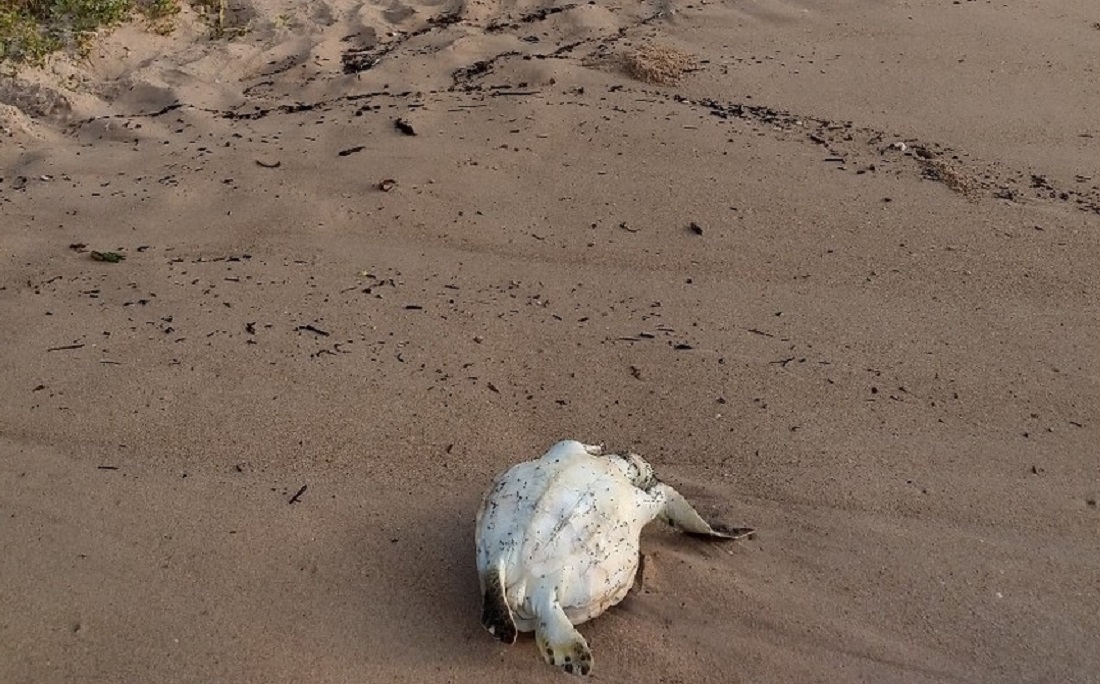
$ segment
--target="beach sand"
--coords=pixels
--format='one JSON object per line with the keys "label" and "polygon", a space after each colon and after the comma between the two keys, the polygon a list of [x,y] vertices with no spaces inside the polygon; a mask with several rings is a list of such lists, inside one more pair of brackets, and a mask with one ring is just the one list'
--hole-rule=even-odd
{"label": "beach sand", "polygon": [[[61,60],[0,84],[0,386],[0,681],[13,682],[555,682],[566,676],[542,662],[529,635],[507,648],[482,629],[473,551],[473,514],[493,475],[567,437],[641,453],[711,519],[758,529],[755,540],[712,546],[654,526],[644,534],[645,582],[618,607],[581,628],[595,652],[594,682],[1100,682],[1100,415],[1100,14],[1091,0],[1017,3],[849,0],[537,3],[525,0],[364,4],[342,0],[232,0],[227,22],[242,35],[216,40],[189,10],[168,38],[129,26],[101,38],[86,61]],[[679,81],[647,82],[625,66],[639,57],[688,56]],[[125,255],[119,263],[93,260],[91,250]]]}

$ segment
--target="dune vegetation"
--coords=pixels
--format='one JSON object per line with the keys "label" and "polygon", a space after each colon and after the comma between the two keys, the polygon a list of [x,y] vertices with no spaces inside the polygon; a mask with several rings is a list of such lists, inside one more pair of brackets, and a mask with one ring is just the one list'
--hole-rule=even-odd
{"label": "dune vegetation", "polygon": [[[85,55],[96,33],[130,21],[140,20],[152,31],[162,34],[172,33],[184,0],[3,0],[0,4],[0,62],[6,66],[30,65],[41,66],[51,54],[64,50]],[[187,0],[188,4],[208,20],[216,37],[223,34],[226,6],[226,0]]]}

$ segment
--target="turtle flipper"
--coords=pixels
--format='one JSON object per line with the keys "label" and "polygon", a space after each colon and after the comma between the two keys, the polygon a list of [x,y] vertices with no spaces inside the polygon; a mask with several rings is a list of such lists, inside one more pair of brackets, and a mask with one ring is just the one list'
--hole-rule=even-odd
{"label": "turtle flipper", "polygon": [[732,540],[750,537],[755,531],[751,528],[736,528],[719,525],[712,525],[706,522],[683,496],[672,487],[664,483],[658,483],[651,491],[664,499],[664,507],[659,516],[664,519],[672,526],[689,535],[716,540]]}
{"label": "turtle flipper", "polygon": [[538,598],[535,605],[539,620],[535,631],[536,642],[543,659],[549,664],[562,668],[566,673],[584,676],[589,674],[592,666],[592,653],[584,637],[573,626],[556,598],[547,596]]}
{"label": "turtle flipper", "polygon": [[483,601],[481,623],[493,636],[504,643],[511,644],[515,642],[517,637],[517,631],[512,614],[506,598],[503,574],[503,568],[499,563],[483,575]]}

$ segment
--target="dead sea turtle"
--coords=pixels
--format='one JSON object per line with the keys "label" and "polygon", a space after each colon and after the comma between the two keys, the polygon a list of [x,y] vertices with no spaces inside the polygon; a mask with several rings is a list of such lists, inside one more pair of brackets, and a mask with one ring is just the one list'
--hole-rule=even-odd
{"label": "dead sea turtle", "polygon": [[642,527],[658,517],[685,533],[713,540],[739,539],[753,533],[749,528],[717,529],[706,522],[674,488],[657,480],[652,467],[640,455],[602,455],[602,448],[567,439],[554,445],[539,459],[516,464],[496,478],[484,497],[476,519],[477,564],[483,598],[482,625],[498,639],[511,645],[519,632],[534,631],[538,648],[546,662],[573,674],[587,675],[592,666],[592,655],[586,640],[574,626],[593,618],[621,601],[631,588],[640,560],[639,544]]}

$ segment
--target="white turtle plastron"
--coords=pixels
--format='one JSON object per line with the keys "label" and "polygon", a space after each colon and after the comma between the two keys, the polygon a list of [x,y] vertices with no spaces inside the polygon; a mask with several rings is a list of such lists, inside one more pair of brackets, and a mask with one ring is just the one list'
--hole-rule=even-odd
{"label": "white turtle plastron", "polygon": [[705,522],[678,492],[655,478],[651,466],[638,455],[601,455],[601,448],[566,439],[558,443],[539,459],[514,465],[496,479],[484,497],[476,519],[475,540],[483,600],[482,624],[500,640],[513,644],[517,631],[534,631],[543,659],[572,673],[588,674],[593,659],[586,641],[574,626],[597,616],[626,597],[638,568],[641,530],[658,516],[686,533],[713,539],[732,539],[749,535],[751,530],[718,531]]}

